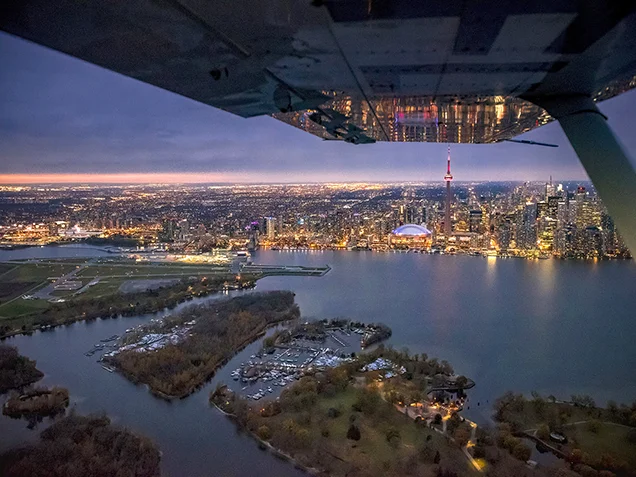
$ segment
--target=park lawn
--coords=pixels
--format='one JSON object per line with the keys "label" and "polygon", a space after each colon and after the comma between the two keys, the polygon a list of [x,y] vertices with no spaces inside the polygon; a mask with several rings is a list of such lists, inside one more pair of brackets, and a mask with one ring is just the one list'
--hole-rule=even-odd
{"label": "park lawn", "polygon": [[2,282],[22,281],[41,282],[53,277],[59,277],[73,270],[77,265],[65,264],[43,264],[29,263],[27,264],[21,264],[16,268],[14,270],[10,271],[2,277]]}
{"label": "park lawn", "polygon": [[556,403],[545,401],[543,409],[539,412],[530,399],[524,399],[523,406],[523,410],[516,411],[510,410],[505,410],[504,421],[518,423],[524,429],[535,429],[540,425],[548,422],[550,415],[563,417],[565,424],[570,423],[589,420],[594,417],[594,409],[576,406],[571,405],[567,403]]}
{"label": "park lawn", "polygon": [[[330,454],[336,457],[330,464],[332,476],[344,475],[347,471],[337,460],[341,459],[354,466],[374,475],[396,475],[391,469],[396,460],[418,449],[424,444],[432,449],[433,454],[439,450],[443,467],[456,470],[460,475],[472,477],[478,475],[460,449],[437,432],[413,421],[386,402],[382,401],[379,406],[387,406],[384,410],[369,416],[352,410],[352,406],[357,400],[356,389],[351,386],[332,397],[320,396],[318,402],[309,410],[316,420],[308,428],[314,442],[322,440],[326,444]],[[356,421],[361,433],[361,439],[357,441],[350,440],[346,436],[350,425],[349,416],[356,414]],[[280,421],[274,428],[279,427],[281,423],[290,418],[297,420],[302,413],[285,412],[279,415],[264,419]],[[400,433],[400,443],[394,447],[385,439],[388,428],[394,428]],[[329,408],[340,409],[341,415],[335,418],[326,417]],[[321,435],[325,427],[329,433],[329,437],[325,439]],[[430,440],[426,440],[430,434]]]}
{"label": "park lawn", "polygon": [[27,300],[19,299],[4,305],[0,305],[0,320],[9,318],[11,319],[34,314],[42,311],[48,308],[51,305],[45,300]]}
{"label": "park lawn", "polygon": [[123,276],[137,274],[144,274],[148,273],[144,267],[133,265],[122,265],[111,266],[109,265],[95,265],[87,267],[78,273],[78,276],[89,278],[92,278],[100,276]]}
{"label": "park lawn", "polygon": [[50,258],[38,260],[38,264],[62,265],[81,265],[86,263],[92,259],[87,258],[75,257],[71,257],[69,258]]}
{"label": "park lawn", "polygon": [[17,265],[0,263],[0,278],[7,273],[15,268],[16,268]]}
{"label": "park lawn", "polygon": [[593,458],[598,458],[603,454],[608,454],[614,457],[618,461],[624,461],[628,466],[631,471],[636,471],[636,443],[628,442],[627,435],[631,428],[611,423],[603,422],[598,433],[594,433],[590,431],[585,423],[570,426],[565,428],[565,432],[574,447],[580,448],[583,452],[587,453]]}
{"label": "park lawn", "polygon": [[14,281],[8,282],[4,281],[0,281],[0,304],[10,300],[21,295],[37,286],[41,281]]}
{"label": "park lawn", "polygon": [[119,292],[119,288],[123,282],[128,279],[110,278],[105,279],[101,280],[96,284],[91,286],[87,290],[75,296],[79,299],[88,298],[94,298],[104,296],[113,295]]}

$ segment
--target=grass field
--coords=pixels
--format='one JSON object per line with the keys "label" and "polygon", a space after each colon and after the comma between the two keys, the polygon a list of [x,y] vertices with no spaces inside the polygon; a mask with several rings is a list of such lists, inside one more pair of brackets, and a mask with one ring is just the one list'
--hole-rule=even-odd
{"label": "grass field", "polygon": [[41,282],[37,281],[14,281],[8,282],[4,281],[0,281],[0,303],[4,302],[15,297],[24,293],[33,288]]}
{"label": "grass field", "polygon": [[0,318],[11,318],[38,312],[48,307],[48,303],[43,300],[21,300],[21,295],[29,293],[45,285],[53,277],[58,277],[73,270],[76,266],[67,264],[45,264],[27,263],[25,264],[1,264],[0,287]]}
{"label": "grass field", "polygon": [[30,293],[75,270],[78,272],[69,279],[76,281],[81,281],[84,286],[98,277],[100,282],[79,293],[75,290],[56,290],[50,293],[50,297],[64,298],[68,301],[110,296],[118,293],[122,284],[130,280],[175,279],[187,279],[191,277],[233,278],[228,265],[175,262],[137,262],[128,259],[106,258],[67,258],[32,261],[17,261],[10,263],[0,263],[0,319],[18,319],[21,325],[49,306],[47,299],[33,300],[22,300],[21,296]]}
{"label": "grass field", "polygon": [[6,264],[4,264],[0,263],[0,279],[2,279],[5,274],[12,270],[16,267],[16,265]]}
{"label": "grass field", "polygon": [[[310,409],[296,413],[286,411],[279,415],[264,419],[265,423],[275,420],[279,422],[270,425],[275,429],[279,429],[290,419],[302,423],[304,413],[309,412],[312,416],[312,424],[304,427],[309,431],[312,442],[324,447],[333,458],[330,471],[335,476],[344,475],[348,465],[367,470],[363,474],[384,475],[395,475],[396,471],[393,467],[397,461],[415,453],[424,446],[428,447],[433,455],[439,450],[442,465],[447,469],[452,469],[464,476],[474,476],[479,475],[471,466],[459,447],[449,442],[444,436],[422,425],[417,424],[383,400],[378,407],[384,410],[368,416],[352,410],[352,406],[357,399],[356,388],[350,387],[332,397],[320,396],[318,402]],[[346,438],[350,423],[350,417],[355,414],[362,439],[355,441]],[[386,439],[388,430],[396,430],[399,434],[399,444],[391,443]],[[342,413],[337,417],[328,417],[329,408],[337,409]],[[423,465],[416,460],[414,465]],[[343,468],[339,462],[346,463]]]}
{"label": "grass field", "polygon": [[227,267],[205,267],[190,265],[183,265],[179,266],[175,265],[96,265],[90,266],[79,272],[78,276],[90,278],[101,276],[134,277],[140,278],[155,277],[162,277],[167,275],[190,276],[196,276],[210,274],[227,273]]}
{"label": "grass field", "polygon": [[30,281],[35,282],[41,282],[46,280],[50,277],[58,277],[71,271],[77,266],[69,264],[50,264],[27,263],[21,264],[1,277],[0,278],[0,282]]}
{"label": "grass field", "polygon": [[13,318],[36,313],[45,310],[50,306],[48,302],[44,300],[25,300],[19,299],[0,306],[0,321],[3,318]]}
{"label": "grass field", "polygon": [[84,292],[80,296],[83,298],[92,298],[111,295],[117,293],[121,284],[126,280],[118,279],[102,279],[97,284],[90,287]]}
{"label": "grass field", "polygon": [[603,454],[609,454],[619,461],[624,461],[632,471],[636,471],[636,443],[629,442],[627,438],[627,434],[630,428],[610,423],[601,423],[598,433],[594,433],[589,429],[586,423],[571,426],[566,428],[566,434],[575,447],[579,448],[590,456],[598,458]]}

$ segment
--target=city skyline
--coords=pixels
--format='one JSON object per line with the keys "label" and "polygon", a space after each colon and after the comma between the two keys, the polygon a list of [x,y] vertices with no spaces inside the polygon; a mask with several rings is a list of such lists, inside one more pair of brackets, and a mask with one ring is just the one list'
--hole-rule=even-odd
{"label": "city skyline", "polygon": [[[4,113],[0,123],[0,184],[36,183],[256,183],[436,181],[442,177],[447,143],[379,143],[359,146],[333,141],[324,141],[268,117],[244,119],[102,69],[3,33],[0,37],[0,58],[7,67],[0,77],[0,106]],[[489,145],[453,145],[454,172],[459,181],[525,181],[544,180],[551,174],[556,181],[587,180],[587,176],[558,125],[554,122],[520,137],[537,141],[559,144],[559,149],[508,143]],[[629,152],[636,152],[636,138],[629,134],[631,112],[636,104],[636,94],[632,91],[600,105]]]}
{"label": "city skyline", "polygon": [[452,177],[448,163],[445,187],[438,183],[420,184],[335,184],[188,186],[161,185],[117,186],[0,187],[0,208],[4,213],[0,226],[0,246],[36,245],[83,240],[161,248],[197,255],[214,249],[255,250],[262,246],[267,248],[336,249],[386,251],[390,249],[412,249],[421,253],[438,253],[442,252],[534,258],[623,258],[629,253],[595,190],[577,183],[544,182],[540,183],[456,183],[449,187]]}

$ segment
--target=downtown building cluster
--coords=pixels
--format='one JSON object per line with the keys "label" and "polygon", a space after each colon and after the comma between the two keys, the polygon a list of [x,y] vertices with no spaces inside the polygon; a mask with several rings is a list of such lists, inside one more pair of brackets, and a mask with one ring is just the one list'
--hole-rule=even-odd
{"label": "downtown building cluster", "polygon": [[[393,250],[435,253],[462,253],[537,258],[550,257],[590,259],[628,257],[629,253],[601,202],[589,184],[567,183],[451,183],[400,184],[329,184],[141,186],[47,187],[0,188],[0,245],[39,245],[56,242],[81,241],[117,245],[151,247],[190,253],[210,252],[215,249],[336,249],[389,251]],[[414,231],[414,235],[393,233],[409,223],[416,225],[398,230]]]}

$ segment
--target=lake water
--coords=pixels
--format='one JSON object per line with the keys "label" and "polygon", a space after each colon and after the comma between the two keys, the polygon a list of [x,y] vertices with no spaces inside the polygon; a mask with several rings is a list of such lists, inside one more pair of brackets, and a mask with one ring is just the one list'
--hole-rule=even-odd
{"label": "lake water", "polygon": [[[589,262],[545,260],[489,259],[477,257],[357,252],[290,252],[258,251],[253,258],[256,263],[322,266],[329,263],[333,270],[324,277],[269,277],[258,282],[257,290],[292,289],[304,316],[317,318],[343,316],[369,322],[381,321],[392,327],[391,345],[448,360],[458,372],[473,378],[477,384],[469,393],[470,408],[465,415],[480,423],[489,421],[491,401],[507,390],[528,393],[532,390],[567,398],[572,394],[591,394],[601,405],[609,399],[627,403],[636,399],[636,282],[636,266],[633,261]],[[251,439],[237,431],[233,423],[207,404],[208,394],[218,380],[230,381],[229,372],[259,347],[259,342],[247,347],[203,389],[184,400],[168,403],[151,396],[143,386],[135,386],[116,373],[108,373],[84,353],[96,342],[151,318],[146,316],[77,324],[6,340],[26,355],[38,361],[38,368],[45,372],[44,384],[59,384],[69,388],[78,412],[104,411],[116,421],[153,438],[163,450],[162,467],[167,475],[216,476],[258,475],[264,477],[302,475],[297,469],[259,450]],[[26,430],[26,422],[0,416],[0,452],[25,441],[35,440],[42,425],[35,431]],[[93,248],[50,247],[0,252],[0,259],[51,256],[83,256],[103,253]]]}

